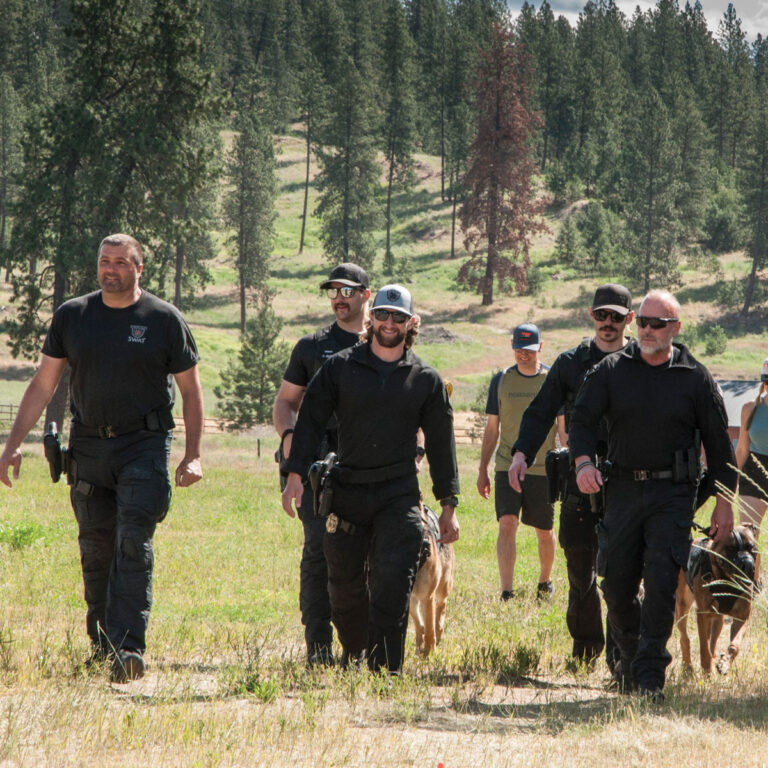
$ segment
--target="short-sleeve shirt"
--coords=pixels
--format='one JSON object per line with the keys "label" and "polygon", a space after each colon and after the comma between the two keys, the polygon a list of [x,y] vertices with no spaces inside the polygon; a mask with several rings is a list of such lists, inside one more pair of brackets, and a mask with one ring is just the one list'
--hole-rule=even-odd
{"label": "short-sleeve shirt", "polygon": [[184,372],[197,364],[199,357],[191,331],[178,310],[172,305],[145,291],[134,305],[123,308],[113,308],[104,304],[100,290],[65,302],[55,312],[42,349],[43,354],[55,358],[66,358],[71,368],[70,386],[72,415],[75,421],[90,426],[117,426],[135,421],[158,409],[173,406],[175,397],[172,375]]}
{"label": "short-sleeve shirt", "polygon": [[[500,431],[500,439],[496,454],[495,470],[506,472],[511,464],[513,452],[512,448],[517,438],[523,414],[530,403],[539,391],[550,368],[542,364],[538,372],[533,375],[522,374],[516,365],[496,374],[491,380],[486,407],[486,415],[499,415]],[[544,459],[547,452],[555,447],[555,429],[554,423],[537,454],[535,464],[527,471],[533,475],[545,475],[545,464]],[[498,398],[501,394],[501,404]]]}

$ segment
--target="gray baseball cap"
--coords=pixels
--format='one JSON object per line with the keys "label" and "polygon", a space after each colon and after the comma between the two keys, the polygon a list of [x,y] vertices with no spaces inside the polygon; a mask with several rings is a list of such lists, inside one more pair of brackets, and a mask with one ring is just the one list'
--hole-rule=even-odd
{"label": "gray baseball cap", "polygon": [[413,317],[414,311],[413,300],[409,291],[401,285],[395,284],[384,285],[377,293],[374,300],[372,309],[386,309],[394,311],[399,311]]}

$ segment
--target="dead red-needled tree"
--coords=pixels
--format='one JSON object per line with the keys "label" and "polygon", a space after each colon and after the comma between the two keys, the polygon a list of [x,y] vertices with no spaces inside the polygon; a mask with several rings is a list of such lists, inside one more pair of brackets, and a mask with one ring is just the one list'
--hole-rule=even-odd
{"label": "dead red-needled tree", "polygon": [[501,290],[511,279],[519,292],[525,291],[527,284],[527,269],[530,264],[529,247],[532,236],[548,228],[539,218],[543,202],[535,200],[532,184],[535,167],[533,140],[542,120],[532,108],[530,86],[532,74],[528,57],[507,28],[494,25],[488,48],[481,51],[475,88],[477,117],[476,134],[470,148],[467,172],[464,181],[469,193],[459,213],[466,248],[472,256],[460,267],[459,281],[469,283],[482,294],[482,305],[492,305],[494,277]]}

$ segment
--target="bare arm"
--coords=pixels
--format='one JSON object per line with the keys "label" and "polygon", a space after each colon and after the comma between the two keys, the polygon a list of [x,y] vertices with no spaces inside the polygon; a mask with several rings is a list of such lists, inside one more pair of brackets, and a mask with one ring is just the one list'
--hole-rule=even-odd
{"label": "bare arm", "polygon": [[744,404],[741,414],[741,428],[735,454],[737,462],[737,466],[739,470],[743,469],[749,456],[749,438],[747,424],[750,416],[754,410],[755,406],[755,402],[749,402]]}
{"label": "bare arm", "polygon": [[[302,402],[306,388],[287,381],[283,379],[273,405],[273,424],[278,435],[282,436],[285,430],[295,428],[298,412]],[[289,458],[292,441],[292,435],[288,435],[283,442],[283,452],[286,458]]]}
{"label": "bare arm", "polygon": [[565,428],[565,418],[563,414],[561,414],[556,417],[556,427],[557,435],[561,448],[568,448],[568,434]]}
{"label": "bare arm", "polygon": [[27,388],[21,402],[11,431],[0,459],[0,482],[11,488],[12,484],[8,474],[9,468],[13,466],[13,478],[18,479],[21,461],[20,446],[28,433],[37,422],[54,393],[67,362],[66,358],[54,358],[42,354],[40,366]]}
{"label": "bare arm", "polygon": [[481,454],[477,482],[477,489],[482,498],[489,499],[491,487],[489,469],[489,465],[498,441],[500,430],[500,423],[498,414],[487,414],[487,419],[481,447]]}
{"label": "bare arm", "polygon": [[178,374],[173,374],[183,402],[183,413],[186,435],[186,447],[185,454],[176,471],[175,480],[177,486],[188,486],[200,480],[203,476],[200,459],[201,455],[201,445],[204,422],[203,396],[197,364],[191,368]]}

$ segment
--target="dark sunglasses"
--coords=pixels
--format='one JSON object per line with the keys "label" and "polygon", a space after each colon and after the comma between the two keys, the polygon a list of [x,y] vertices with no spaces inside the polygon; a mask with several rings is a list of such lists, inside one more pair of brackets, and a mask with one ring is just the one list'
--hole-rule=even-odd
{"label": "dark sunglasses", "polygon": [[376,320],[382,322],[386,322],[389,316],[391,315],[393,320],[396,324],[404,324],[409,318],[408,314],[398,311],[392,311],[380,308],[373,310],[373,315]]}
{"label": "dark sunglasses", "polygon": [[336,299],[340,295],[344,298],[351,298],[355,292],[362,289],[350,286],[344,286],[340,288],[334,288],[332,287],[325,290],[329,299]]}
{"label": "dark sunglasses", "polygon": [[626,316],[614,311],[611,311],[602,309],[593,310],[593,317],[596,321],[601,322],[605,321],[609,317],[614,324],[619,324],[625,320]]}
{"label": "dark sunglasses", "polygon": [[678,318],[664,318],[641,316],[637,316],[636,319],[637,324],[640,328],[644,328],[648,326],[655,330],[659,330],[666,327],[669,324],[678,322]]}

